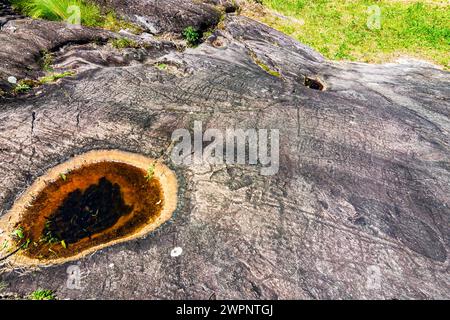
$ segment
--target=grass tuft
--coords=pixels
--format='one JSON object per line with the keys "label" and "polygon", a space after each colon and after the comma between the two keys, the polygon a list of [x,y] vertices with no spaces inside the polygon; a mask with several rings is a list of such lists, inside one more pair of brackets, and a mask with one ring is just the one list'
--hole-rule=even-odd
{"label": "grass tuft", "polygon": [[75,72],[71,71],[65,71],[67,72],[59,73],[52,73],[46,76],[40,78],[36,80],[28,79],[24,79],[20,80],[14,88],[13,91],[14,94],[21,94],[26,93],[32,90],[32,89],[41,85],[47,84],[55,82],[60,79],[71,76],[75,75]]}
{"label": "grass tuft", "polygon": [[30,294],[29,299],[34,300],[55,300],[56,298],[54,293],[52,290],[48,290],[38,289],[36,290]]}
{"label": "grass tuft", "polygon": [[71,71],[65,71],[67,72],[59,73],[55,73],[39,78],[39,84],[45,84],[54,82],[65,77],[67,77],[75,75],[75,72]]}

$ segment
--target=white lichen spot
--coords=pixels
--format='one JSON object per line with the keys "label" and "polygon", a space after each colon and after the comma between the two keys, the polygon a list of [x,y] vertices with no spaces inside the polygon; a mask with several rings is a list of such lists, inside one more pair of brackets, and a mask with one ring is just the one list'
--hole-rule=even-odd
{"label": "white lichen spot", "polygon": [[7,77],[9,78],[7,79],[9,83],[13,84],[17,84],[17,78],[13,76],[9,76],[11,77]]}
{"label": "white lichen spot", "polygon": [[177,257],[181,255],[183,251],[181,247],[176,247],[173,249],[172,250],[170,254],[171,254],[171,257]]}

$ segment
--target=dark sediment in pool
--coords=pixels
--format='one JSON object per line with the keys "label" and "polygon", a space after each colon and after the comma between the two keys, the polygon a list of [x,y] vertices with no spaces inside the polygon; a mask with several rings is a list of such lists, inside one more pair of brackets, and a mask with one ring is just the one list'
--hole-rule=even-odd
{"label": "dark sediment in pool", "polygon": [[62,205],[48,221],[47,231],[54,235],[59,239],[63,239],[67,243],[74,243],[86,237],[90,237],[95,234],[113,226],[118,221],[121,216],[129,214],[133,210],[133,206],[127,206],[124,201],[121,192],[120,186],[112,183],[103,176],[98,184],[90,186],[87,190],[83,192],[78,189],[67,196]]}

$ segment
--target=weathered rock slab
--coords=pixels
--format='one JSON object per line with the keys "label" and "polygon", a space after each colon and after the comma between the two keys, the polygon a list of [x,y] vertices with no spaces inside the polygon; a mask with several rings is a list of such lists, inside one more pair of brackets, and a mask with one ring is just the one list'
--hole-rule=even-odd
{"label": "weathered rock slab", "polygon": [[[193,129],[194,121],[202,121],[204,129],[261,128],[280,130],[280,171],[274,176],[261,176],[258,167],[243,165],[181,166],[169,161],[168,165],[176,172],[180,183],[178,207],[171,221],[147,237],[102,250],[75,263],[82,273],[81,289],[70,289],[67,285],[69,264],[36,270],[8,269],[4,262],[0,279],[9,285],[8,291],[24,295],[38,287],[54,289],[60,298],[113,298],[134,299],[209,298],[214,292],[218,298],[266,299],[375,298],[450,298],[449,267],[450,229],[450,148],[449,144],[450,74],[429,64],[413,61],[381,65],[329,62],[309,48],[267,27],[240,16],[228,15],[222,30],[218,30],[201,46],[181,52],[173,49],[137,64],[101,66],[80,70],[77,76],[43,88],[41,94],[0,100],[0,209],[4,214],[34,180],[50,168],[78,154],[95,149],[118,149],[156,157],[167,149],[173,130],[181,128]],[[39,29],[27,29],[28,21],[13,21],[18,33],[23,35],[24,51],[30,51],[28,42],[39,37]],[[8,26],[0,32],[0,49],[12,48]],[[324,92],[305,86],[305,79],[317,79],[325,86]],[[66,32],[70,39],[89,38],[93,33]],[[170,250],[180,246],[184,252],[178,257],[171,257]],[[162,71],[154,65],[163,62],[171,67]],[[62,38],[66,33],[62,28],[55,38]],[[20,62],[33,64],[32,58]]]}

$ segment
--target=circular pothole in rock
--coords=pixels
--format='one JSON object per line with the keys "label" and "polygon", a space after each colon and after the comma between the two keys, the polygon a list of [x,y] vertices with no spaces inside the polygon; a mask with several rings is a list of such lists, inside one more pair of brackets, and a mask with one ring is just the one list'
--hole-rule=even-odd
{"label": "circular pothole in rock", "polygon": [[42,265],[55,264],[77,259],[102,248],[118,243],[141,237],[152,231],[169,219],[176,208],[177,198],[177,182],[175,174],[164,165],[152,159],[139,155],[118,151],[93,151],[72,159],[52,169],[45,175],[37,180],[5,216],[0,219],[0,228],[6,231],[0,237],[0,244],[4,246],[1,256],[15,252],[10,258],[13,264],[24,265]]}

